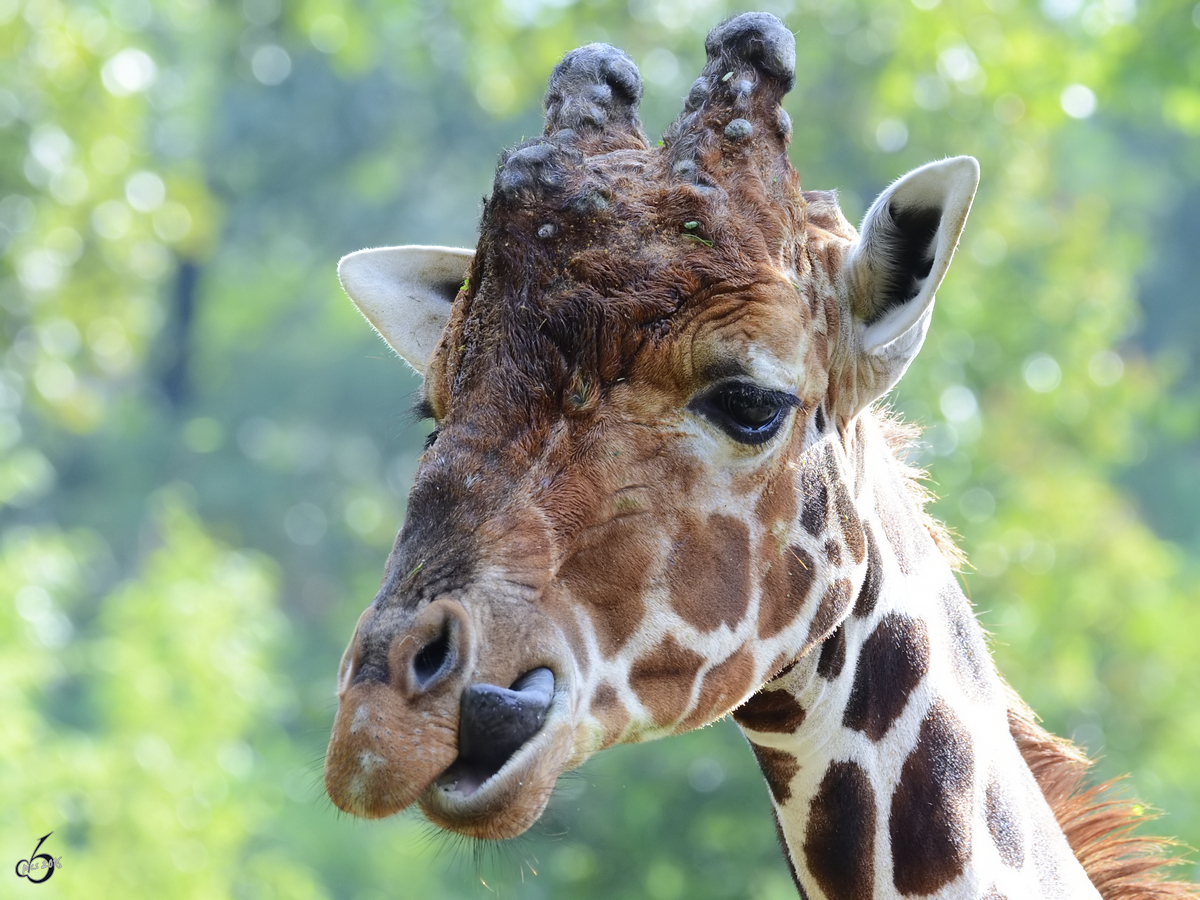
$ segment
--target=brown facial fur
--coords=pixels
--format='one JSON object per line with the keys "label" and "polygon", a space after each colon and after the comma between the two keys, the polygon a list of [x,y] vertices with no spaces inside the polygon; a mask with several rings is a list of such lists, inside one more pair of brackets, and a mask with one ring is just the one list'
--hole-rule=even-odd
{"label": "brown facial fur", "polygon": [[711,669],[704,677],[695,708],[682,723],[680,730],[688,730],[713,721],[739,702],[752,690],[758,686],[754,681],[756,664],[754,655],[750,650],[743,648],[721,663]]}
{"label": "brown facial fur", "polygon": [[[612,657],[636,631],[642,620],[644,605],[642,599],[648,577],[658,554],[657,547],[646,539],[637,522],[619,519],[600,526],[586,534],[580,546],[561,569],[562,583],[572,601],[582,604],[590,614],[603,656]],[[613,565],[613,560],[621,560],[620,565]]]}
{"label": "brown facial fur", "polygon": [[[484,679],[503,688],[535,666],[550,664],[560,691],[573,692],[573,678],[597,679],[596,665],[629,665],[629,685],[658,727],[692,727],[727,713],[769,673],[744,645],[751,635],[774,636],[802,617],[816,615],[805,650],[824,639],[849,607],[850,582],[821,576],[826,567],[863,554],[828,455],[805,454],[812,413],[826,391],[837,309],[825,271],[855,236],[828,193],[802,193],[786,152],[791,127],[778,102],[792,82],[788,32],[761,15],[727,27],[709,43],[709,65],[660,147],[646,142],[635,117],[640,84],[628,58],[598,45],[570,53],[551,78],[545,134],[505,153],[483,212],[479,247],[426,373],[425,395],[438,423],[438,438],[424,456],[379,602],[400,612],[368,637],[381,647],[407,643],[406,619],[437,598],[459,593],[476,636],[461,649],[479,662],[453,680],[455,691]],[[695,407],[698,397],[733,379],[796,398],[777,439],[759,448],[737,442]],[[546,624],[544,664],[530,657],[519,634],[485,628],[489,603],[503,603],[506,623],[535,610]],[[791,544],[797,478],[813,485],[802,521],[812,529],[836,522],[828,551]],[[626,732],[628,711],[603,689],[592,688],[603,733],[587,740],[598,746]],[[674,622],[720,639],[719,663],[696,684],[707,660],[672,634]],[[769,520],[768,536],[753,539],[743,511],[726,509],[732,497]],[[647,628],[666,637],[624,664],[637,636]],[[354,758],[357,745],[336,733],[330,759]],[[730,472],[724,486],[710,479],[714,457]],[[592,639],[599,658],[579,652]],[[454,709],[439,711],[453,729]],[[409,783],[401,800],[424,787]],[[753,607],[758,622],[742,626]]]}
{"label": "brown facial fur", "polygon": [[691,698],[695,680],[705,661],[701,655],[683,646],[672,635],[668,635],[656,649],[639,657],[631,669],[629,679],[630,686],[658,725],[667,726],[679,719]]}
{"label": "brown facial fur", "polygon": [[793,621],[807,600],[817,575],[816,565],[811,556],[800,546],[794,545],[784,549],[780,558],[771,561],[763,581],[764,610],[760,613],[758,626],[760,638],[772,637]]}
{"label": "brown facial fur", "polygon": [[590,708],[593,715],[605,724],[603,745],[607,746],[617,743],[631,719],[629,712],[619,698],[615,689],[607,683],[602,683],[596,690],[591,699]]}
{"label": "brown facial fur", "polygon": [[736,519],[718,514],[704,524],[685,530],[677,539],[670,571],[672,605],[686,621],[703,631],[709,631],[723,624],[735,627],[745,615],[750,599],[750,547],[747,527]]}

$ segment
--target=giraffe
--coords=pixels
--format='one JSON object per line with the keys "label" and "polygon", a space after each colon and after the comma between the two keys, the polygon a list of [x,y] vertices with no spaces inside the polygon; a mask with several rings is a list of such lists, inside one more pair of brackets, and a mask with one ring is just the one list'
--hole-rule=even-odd
{"label": "giraffe", "polygon": [[781,843],[801,898],[959,897],[1016,898],[1198,896],[1193,886],[1162,881],[1155,842],[1127,844],[1128,814],[1080,788],[1086,759],[1042,730],[997,673],[976,619],[955,577],[955,549],[923,510],[923,494],[898,454],[905,432],[877,407],[917,354],[979,181],[977,161],[964,156],[923,165],[883,191],[857,231],[842,215],[834,192],[802,190],[787,155],[792,125],[780,102],[794,82],[795,38],[775,16],[750,12],[719,25],[706,38],[707,64],[659,146],[648,144],[636,112],[643,88],[633,61],[610,45],[592,44],[566,54],[548,80],[545,131],[502,155],[475,251],[410,246],[357,251],[338,266],[344,288],[376,330],[424,378],[419,411],[435,421],[378,594],[361,616],[338,671],[338,705],[324,771],[328,796],[357,817],[385,817],[416,803],[434,824],[470,836],[495,840],[522,834],[541,814],[559,775],[603,748],[688,731],[733,713],[765,775]]}

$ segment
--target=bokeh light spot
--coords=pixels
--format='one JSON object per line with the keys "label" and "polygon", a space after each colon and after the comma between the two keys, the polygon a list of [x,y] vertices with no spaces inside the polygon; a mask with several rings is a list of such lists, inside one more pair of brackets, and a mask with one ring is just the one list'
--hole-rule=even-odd
{"label": "bokeh light spot", "polygon": [[1051,356],[1044,354],[1035,354],[1027,358],[1023,366],[1023,377],[1028,386],[1037,393],[1048,393],[1054,390],[1061,382],[1062,372],[1058,362]]}
{"label": "bokeh light spot", "polygon": [[264,44],[256,49],[251,58],[251,67],[254,77],[263,84],[269,86],[277,86],[287,79],[290,74],[292,65],[290,56],[283,48],[275,44]]}
{"label": "bokeh light spot", "polygon": [[107,90],[115,96],[122,97],[145,91],[155,83],[158,72],[156,62],[145,52],[136,48],[127,48],[117,53],[106,62],[101,71],[102,82]]}
{"label": "bokeh light spot", "polygon": [[1073,118],[1080,119],[1088,118],[1095,112],[1097,105],[1097,99],[1091,89],[1081,84],[1072,84],[1065,88],[1060,95],[1060,104],[1065,113]]}

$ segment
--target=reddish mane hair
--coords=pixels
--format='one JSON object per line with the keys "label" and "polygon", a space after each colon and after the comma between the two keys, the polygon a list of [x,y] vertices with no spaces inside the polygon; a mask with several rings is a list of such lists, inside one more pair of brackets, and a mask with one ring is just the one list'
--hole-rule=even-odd
{"label": "reddish mane hair", "polygon": [[1180,900],[1200,897],[1200,884],[1166,880],[1171,868],[1186,861],[1170,854],[1180,846],[1172,840],[1135,833],[1140,825],[1156,817],[1134,799],[1118,795],[1119,778],[1089,787],[1086,774],[1093,763],[1077,746],[1046,731],[1037,724],[1034,713],[1010,690],[1009,709],[1009,729],[1046,798],[1077,859],[1104,900]]}

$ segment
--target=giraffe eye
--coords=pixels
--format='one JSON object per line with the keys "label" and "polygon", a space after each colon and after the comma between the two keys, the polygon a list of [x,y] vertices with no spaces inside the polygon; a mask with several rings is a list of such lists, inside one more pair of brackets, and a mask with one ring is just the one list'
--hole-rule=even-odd
{"label": "giraffe eye", "polygon": [[734,440],[747,445],[760,445],[771,439],[781,428],[790,409],[799,405],[799,400],[789,393],[765,389],[743,382],[720,384],[693,402],[693,409],[710,420]]}
{"label": "giraffe eye", "polygon": [[414,418],[419,421],[428,419],[434,421],[434,426],[429,435],[425,438],[423,449],[427,450],[434,444],[438,437],[440,432],[440,428],[432,405],[427,398],[421,397],[414,406],[413,411]]}

